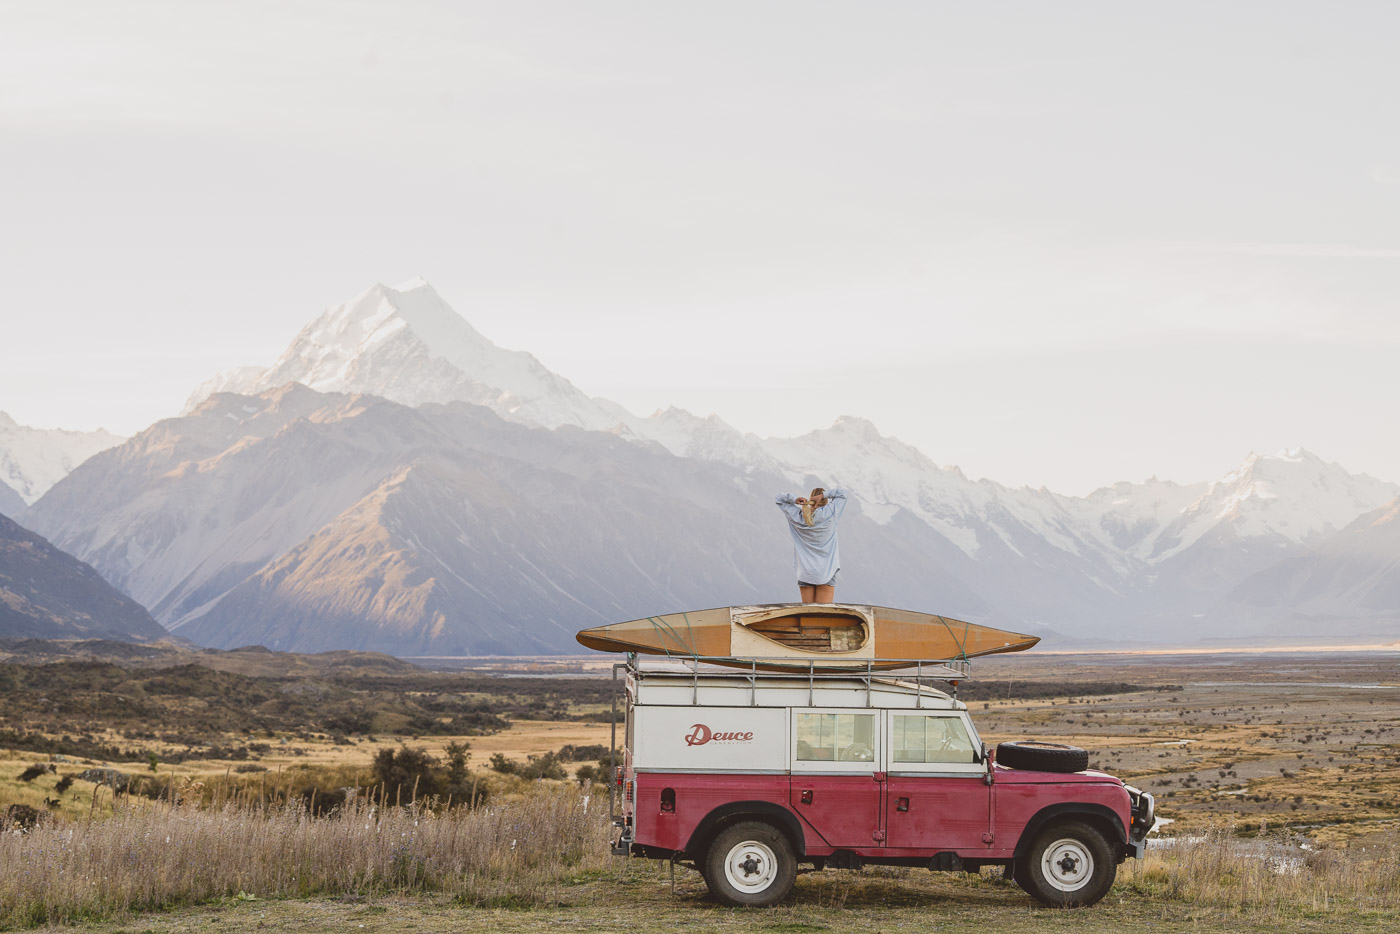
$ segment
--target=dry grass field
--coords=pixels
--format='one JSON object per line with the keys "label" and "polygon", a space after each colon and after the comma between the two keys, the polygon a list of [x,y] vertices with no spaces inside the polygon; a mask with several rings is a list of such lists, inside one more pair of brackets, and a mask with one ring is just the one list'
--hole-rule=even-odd
{"label": "dry grass field", "polygon": [[1144,864],[1127,864],[1108,899],[1091,909],[1067,912],[1041,908],[994,871],[970,877],[899,868],[805,873],[790,901],[772,910],[725,910],[710,900],[697,873],[679,868],[673,885],[666,865],[607,856],[605,811],[578,791],[546,784],[477,809],[435,813],[418,808],[383,808],[365,798],[329,818],[311,818],[301,808],[203,808],[146,804],[94,822],[47,823],[26,834],[0,834],[0,928],[43,926],[112,932],[244,929],[423,931],[673,930],[850,931],[944,930],[1075,931],[1343,931],[1390,930],[1400,919],[1400,850],[1390,847],[1370,853],[1323,849],[1296,860],[1284,846],[1245,846],[1228,834],[1205,835],[1153,852]]}
{"label": "dry grass field", "polygon": [[[0,833],[0,927],[58,924],[95,931],[288,930],[648,930],[872,931],[921,930],[1088,931],[1387,931],[1400,926],[1400,667],[1394,653],[1177,656],[1028,656],[984,660],[963,692],[987,742],[1027,736],[1069,742],[1091,749],[1093,763],[1154,793],[1166,820],[1146,863],[1127,862],[1109,899],[1092,909],[1064,914],[1039,908],[1014,885],[996,878],[895,870],[805,873],[790,904],[765,912],[725,910],[707,899],[699,875],[680,867],[673,890],[665,866],[610,858],[596,793],[588,816],[559,817],[559,801],[583,801],[574,783],[526,782],[487,769],[493,754],[520,763],[567,746],[606,744],[610,731],[598,705],[551,701],[551,719],[511,718],[508,729],[469,735],[337,734],[298,728],[253,732],[259,751],[236,758],[195,758],[151,770],[139,757],[170,745],[95,718],[87,732],[96,742],[118,744],[134,755],[115,761],[0,750],[0,805],[57,803],[57,815],[28,834]],[[434,826],[431,838],[397,825],[397,843],[383,833],[387,821],[412,821],[408,811],[386,808],[370,820],[307,817],[303,807],[278,808],[302,784],[368,786],[375,754],[407,744],[443,759],[456,741],[470,743],[469,768],[494,790],[487,807],[416,818]],[[129,795],[114,802],[110,789],[79,780],[57,793],[62,776],[106,765],[164,784],[184,806]],[[531,711],[517,681],[500,679],[503,705]],[[1040,682],[1064,685],[1060,695],[1017,700],[1018,687]],[[251,847],[238,858],[210,861],[203,855],[230,844],[227,833]],[[215,749],[250,745],[247,731],[203,737]],[[271,817],[228,803],[235,784],[249,791],[242,804],[271,802]],[[451,673],[431,685],[435,704],[451,702]],[[528,861],[519,835],[506,837],[501,828],[533,825]],[[478,672],[470,683],[472,704],[491,701]],[[55,767],[25,782],[19,775],[35,764]],[[1140,689],[1103,694],[1103,684],[1119,681]],[[132,864],[125,874],[110,861],[123,854]],[[559,827],[536,824],[550,807]],[[229,865],[246,867],[242,876],[220,874]]]}
{"label": "dry grass field", "polygon": [[984,684],[993,685],[999,677],[1058,678],[1069,684],[1110,672],[1124,681],[1180,685],[1180,690],[1097,697],[1072,696],[1032,702],[972,701],[969,706],[988,742],[1030,736],[1077,744],[1091,750],[1091,763],[1153,793],[1173,835],[1226,824],[1241,833],[1269,830],[1292,832],[1317,844],[1341,845],[1395,842],[1400,831],[1400,653],[1382,654],[1148,656],[1040,657],[989,661],[977,671]]}

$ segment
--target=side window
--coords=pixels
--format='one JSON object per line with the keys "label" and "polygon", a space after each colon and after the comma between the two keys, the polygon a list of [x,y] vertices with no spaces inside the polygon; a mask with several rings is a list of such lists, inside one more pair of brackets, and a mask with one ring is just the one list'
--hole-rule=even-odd
{"label": "side window", "polygon": [[957,717],[916,715],[894,715],[891,740],[892,761],[896,763],[972,763],[976,761],[973,744],[961,719]]}
{"label": "side window", "polygon": [[876,749],[876,715],[847,713],[798,713],[796,727],[796,759],[800,762],[846,762],[869,763],[874,761]]}

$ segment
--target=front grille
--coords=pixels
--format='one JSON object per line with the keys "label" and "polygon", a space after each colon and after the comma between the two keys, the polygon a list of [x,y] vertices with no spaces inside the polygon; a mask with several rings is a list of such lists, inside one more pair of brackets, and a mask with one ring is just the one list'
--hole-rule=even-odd
{"label": "front grille", "polygon": [[1124,785],[1130,796],[1132,821],[1129,833],[1130,840],[1142,841],[1155,823],[1155,800],[1153,796],[1134,787]]}

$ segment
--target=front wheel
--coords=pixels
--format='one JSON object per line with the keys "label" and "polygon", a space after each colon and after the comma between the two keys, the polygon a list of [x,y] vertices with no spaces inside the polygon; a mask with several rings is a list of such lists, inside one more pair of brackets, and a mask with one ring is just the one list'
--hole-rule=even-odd
{"label": "front wheel", "polygon": [[778,903],[790,893],[795,881],[796,861],[791,844],[781,831],[767,823],[752,821],[735,824],[720,832],[712,843],[706,856],[702,873],[712,894],[722,903],[733,906],[768,907]]}
{"label": "front wheel", "polygon": [[1054,823],[1040,832],[1015,869],[1016,881],[1032,896],[1047,906],[1065,908],[1089,906],[1097,902],[1107,894],[1116,876],[1116,863],[1109,845],[1101,833],[1089,825],[1077,822]]}

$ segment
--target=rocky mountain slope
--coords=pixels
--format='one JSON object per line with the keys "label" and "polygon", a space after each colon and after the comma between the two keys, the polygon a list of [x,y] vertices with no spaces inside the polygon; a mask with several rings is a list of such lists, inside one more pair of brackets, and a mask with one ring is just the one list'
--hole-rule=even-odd
{"label": "rocky mountain slope", "polygon": [[[18,424],[4,412],[0,412],[0,483],[7,485],[26,503],[33,503],[56,482],[93,454],[121,443],[125,439],[101,429],[90,432],[32,428]],[[6,514],[4,501],[0,498],[0,514]]]}
{"label": "rocky mountain slope", "polygon": [[140,605],[108,584],[93,568],[58,549],[44,539],[0,515],[0,638],[101,638],[128,641],[153,641],[168,635]]}
{"label": "rocky mountain slope", "polygon": [[28,506],[19,494],[5,483],[0,480],[0,516],[6,516],[12,518],[16,517]]}
{"label": "rocky mountain slope", "polygon": [[1318,637],[1339,624],[1356,634],[1400,641],[1400,498],[1357,519],[1337,535],[1324,538],[1304,553],[1287,558],[1242,580],[1210,614],[1216,626],[1240,620],[1296,637]]}

